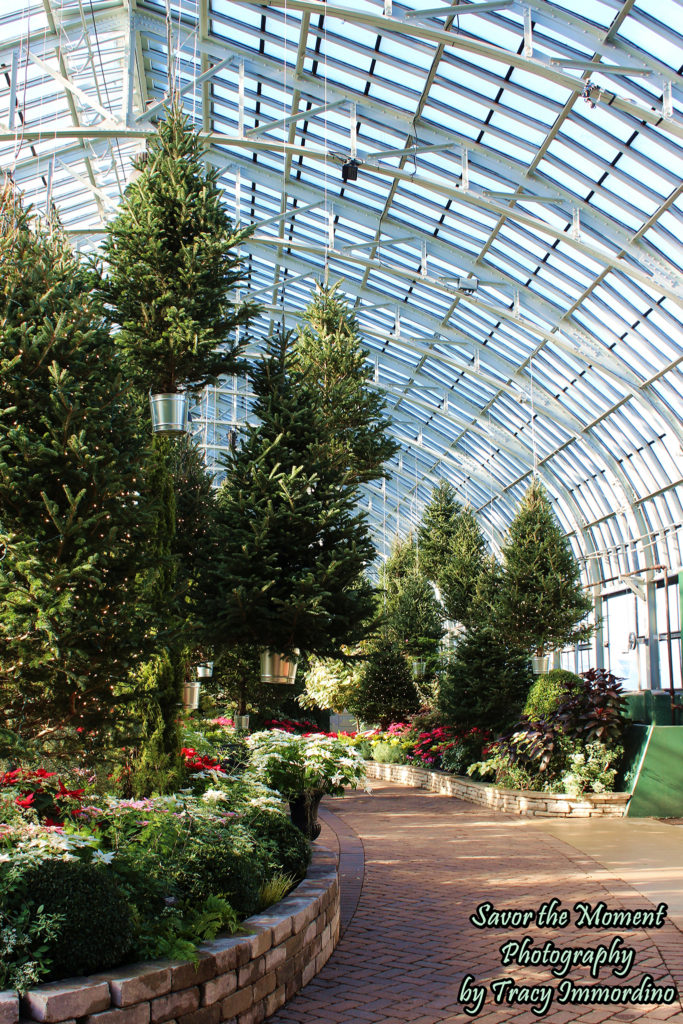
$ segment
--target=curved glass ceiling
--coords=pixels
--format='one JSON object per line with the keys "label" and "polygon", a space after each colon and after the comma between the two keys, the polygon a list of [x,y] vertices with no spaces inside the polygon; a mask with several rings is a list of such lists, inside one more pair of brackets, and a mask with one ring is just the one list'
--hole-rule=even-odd
{"label": "curved glass ceiling", "polygon": [[[142,149],[173,81],[189,114],[206,133],[236,220],[257,226],[246,246],[250,292],[265,306],[251,342],[256,348],[277,322],[295,326],[316,279],[335,280],[352,300],[366,339],[376,387],[384,391],[401,448],[386,484],[370,485],[364,493],[380,554],[418,519],[436,481],[446,477],[473,506],[496,549],[535,468],[544,482],[590,582],[598,583],[653,566],[680,567],[683,525],[682,478],[683,126],[683,7],[679,0],[500,0],[432,6],[433,0],[323,3],[318,0],[175,0],[169,6],[152,0],[6,0],[0,22],[0,164],[41,212],[55,211],[78,247],[95,248],[131,173],[130,158]],[[207,391],[195,412],[195,427],[212,466],[233,424],[247,419],[250,402],[242,381]]]}

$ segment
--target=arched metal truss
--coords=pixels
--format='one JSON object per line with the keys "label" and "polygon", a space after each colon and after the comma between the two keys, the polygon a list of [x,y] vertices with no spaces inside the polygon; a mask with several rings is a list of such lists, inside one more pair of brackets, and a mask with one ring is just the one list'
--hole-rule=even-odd
{"label": "arched metal truss", "polygon": [[[207,137],[237,221],[257,224],[246,245],[250,292],[265,304],[252,342],[256,347],[281,319],[294,326],[308,301],[313,281],[325,275],[352,299],[367,342],[376,386],[385,393],[400,447],[389,483],[369,486],[364,497],[380,550],[418,519],[434,484],[446,477],[475,508],[496,549],[534,470],[542,477],[591,585],[655,566],[682,566],[683,527],[681,414],[683,173],[683,7],[678,0],[481,0],[431,7],[430,0],[330,3],[313,0],[173,0],[169,7],[153,0],[7,0],[0,18],[0,164],[41,211],[56,211],[77,245],[93,249],[168,94],[169,72],[188,112]],[[212,464],[250,408],[243,382],[207,391],[195,411],[195,428]],[[357,180],[342,181],[342,165],[357,159]]]}

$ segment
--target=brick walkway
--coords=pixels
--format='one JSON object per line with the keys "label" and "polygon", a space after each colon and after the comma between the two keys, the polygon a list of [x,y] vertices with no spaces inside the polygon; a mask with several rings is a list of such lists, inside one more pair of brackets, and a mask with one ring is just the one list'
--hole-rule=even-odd
{"label": "brick walkway", "polygon": [[[552,975],[552,965],[501,965],[500,947],[507,941],[530,937],[535,951],[582,946],[635,952],[630,972],[619,979],[607,965],[593,978],[588,966],[573,966],[565,977],[577,986],[638,986],[648,973],[657,986],[675,985],[683,995],[683,934],[668,920],[660,929],[577,928],[574,904],[580,900],[594,907],[602,901],[610,911],[626,908],[652,910],[654,905],[619,879],[607,877],[603,867],[560,840],[529,828],[523,819],[490,812],[451,798],[376,782],[371,797],[358,792],[328,803],[321,842],[339,848],[345,931],[329,963],[305,989],[270,1020],[272,1024],[457,1024],[472,1020],[486,1024],[529,1024],[540,1019],[551,1024],[655,1021],[683,1022],[683,1007],[678,997],[673,1005],[559,1003],[561,979]],[[485,901],[500,909],[536,909],[554,898],[570,911],[571,923],[564,928],[540,927],[535,921],[525,928],[495,927],[475,928],[469,919]],[[467,1015],[460,987],[468,975],[472,985],[487,986],[479,1014]],[[511,1002],[509,988],[496,1006],[491,981],[514,978],[519,1001]]]}

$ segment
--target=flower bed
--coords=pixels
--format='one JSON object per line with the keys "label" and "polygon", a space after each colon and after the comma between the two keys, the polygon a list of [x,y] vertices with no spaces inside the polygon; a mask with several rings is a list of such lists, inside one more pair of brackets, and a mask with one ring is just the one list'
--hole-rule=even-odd
{"label": "flower bed", "polygon": [[560,793],[534,791],[508,790],[460,776],[403,765],[366,762],[368,778],[395,782],[449,795],[496,810],[528,816],[541,817],[624,817],[631,795],[627,793],[586,793],[576,797]]}
{"label": "flower bed", "polygon": [[21,998],[13,991],[0,992],[0,1024],[17,1024],[20,1019],[51,1024],[78,1019],[84,1024],[161,1024],[172,1021],[182,1024],[254,1024],[275,1012],[318,973],[335,948],[339,935],[339,895],[336,858],[327,851],[316,849],[305,880],[290,895],[263,913],[243,921],[242,934],[216,938],[199,946],[197,962],[159,961],[129,965],[88,977],[52,982],[31,989]]}

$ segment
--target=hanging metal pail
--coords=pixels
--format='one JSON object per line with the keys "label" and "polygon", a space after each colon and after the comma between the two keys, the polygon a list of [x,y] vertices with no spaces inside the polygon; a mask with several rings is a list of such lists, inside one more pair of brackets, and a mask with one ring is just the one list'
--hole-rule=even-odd
{"label": "hanging metal pail", "polygon": [[213,673],[213,662],[208,662],[197,665],[196,672],[198,679],[211,678]]}
{"label": "hanging metal pail", "polygon": [[261,662],[261,682],[275,684],[293,684],[295,681],[299,652],[296,648],[296,657],[288,658],[280,654],[267,650],[262,651],[260,656]]}
{"label": "hanging metal pail", "polygon": [[535,654],[532,658],[532,671],[534,675],[540,675],[547,674],[549,669],[550,657],[547,655],[540,656]]}
{"label": "hanging metal pail", "polygon": [[199,681],[194,680],[185,683],[183,687],[183,705],[185,709],[189,711],[196,710],[199,705],[199,698],[201,685]]}
{"label": "hanging metal pail", "polygon": [[150,394],[149,398],[153,432],[157,434],[170,435],[180,435],[188,431],[188,408],[189,402],[187,393],[179,392],[170,394]]}
{"label": "hanging metal pail", "polygon": [[412,670],[413,678],[417,680],[423,679],[426,674],[427,668],[426,660],[417,658],[412,658]]}

